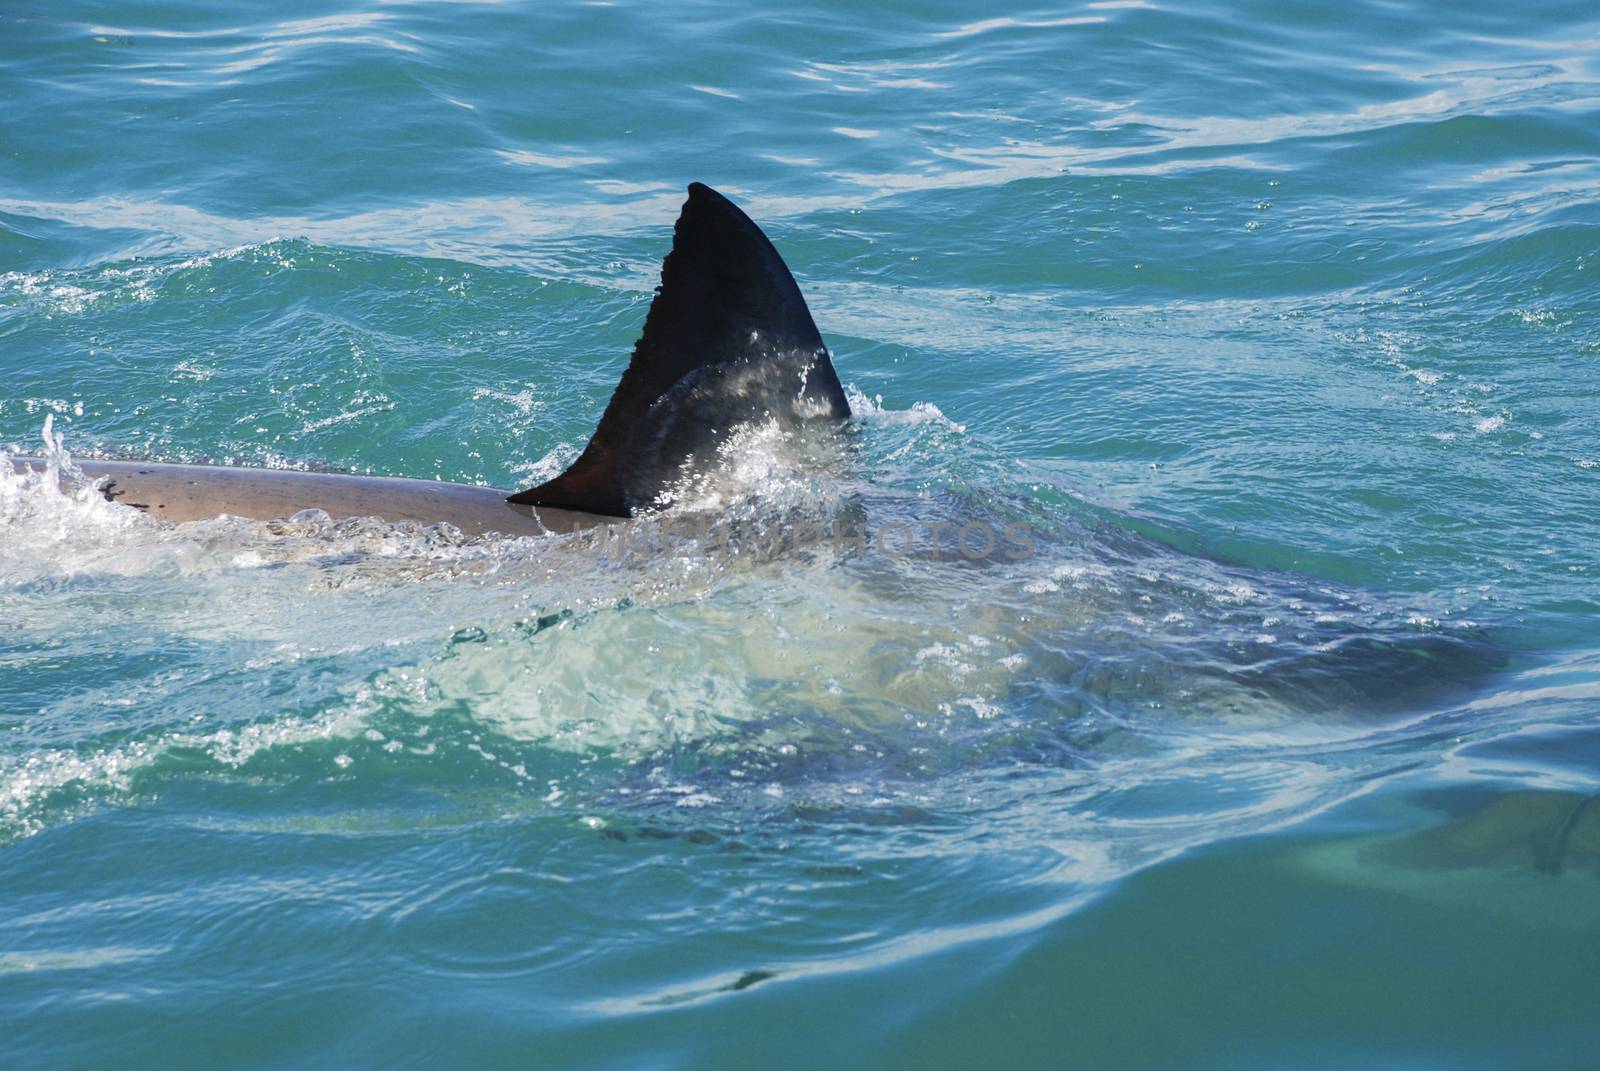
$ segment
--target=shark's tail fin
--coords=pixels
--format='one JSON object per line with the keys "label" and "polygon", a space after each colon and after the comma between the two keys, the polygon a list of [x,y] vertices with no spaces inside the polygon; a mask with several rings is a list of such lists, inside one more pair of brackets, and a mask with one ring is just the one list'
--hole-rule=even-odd
{"label": "shark's tail fin", "polygon": [[711,188],[691,183],[640,339],[591,440],[577,461],[557,478],[509,497],[509,502],[625,517],[651,508],[682,473],[715,463],[717,448],[735,426],[772,417],[785,423],[849,417],[849,408],[828,353],[793,276],[765,235],[738,207]]}

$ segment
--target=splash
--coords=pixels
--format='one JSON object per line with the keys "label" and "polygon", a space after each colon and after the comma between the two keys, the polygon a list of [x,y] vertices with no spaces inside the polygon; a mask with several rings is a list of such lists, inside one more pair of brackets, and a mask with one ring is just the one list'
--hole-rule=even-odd
{"label": "splash", "polygon": [[772,419],[739,424],[718,447],[715,463],[698,471],[688,469],[658,497],[658,505],[682,513],[724,514],[742,507],[747,514],[752,508],[772,512],[802,506],[830,494],[829,475],[839,467],[839,441],[832,429],[788,427]]}
{"label": "splash", "polygon": [[881,393],[869,397],[853,383],[846,386],[847,397],[854,417],[861,422],[880,424],[901,425],[933,424],[958,434],[966,433],[966,426],[952,420],[934,403],[916,400],[908,409],[898,410],[885,407]]}
{"label": "splash", "polygon": [[0,544],[0,583],[15,582],[45,571],[69,574],[91,568],[124,548],[150,544],[156,532],[155,524],[136,510],[109,502],[101,492],[101,483],[88,479],[65,448],[64,434],[54,431],[54,413],[46,415],[42,430],[41,464],[24,465],[0,451],[0,530],[7,537]]}

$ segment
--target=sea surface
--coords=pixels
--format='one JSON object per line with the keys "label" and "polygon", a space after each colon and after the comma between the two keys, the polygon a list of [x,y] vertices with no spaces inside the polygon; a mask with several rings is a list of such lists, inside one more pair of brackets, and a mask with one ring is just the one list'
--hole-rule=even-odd
{"label": "sea surface", "polygon": [[[466,541],[448,529],[319,518],[165,526],[78,485],[0,471],[0,1068],[1579,1068],[1600,1059],[1600,7],[1583,3],[1104,1],[1064,5],[379,2],[20,2],[0,13],[0,451],[70,458],[146,458],[406,475],[518,488],[555,474],[583,447],[638,334],[687,182],[706,181],[748,209],[793,267],[852,398],[846,444],[819,464],[759,427],[742,436],[703,539],[626,554],[572,538]],[[893,542],[787,540],[797,526],[844,518]],[[949,542],[966,526],[1029,536],[973,556]]]}

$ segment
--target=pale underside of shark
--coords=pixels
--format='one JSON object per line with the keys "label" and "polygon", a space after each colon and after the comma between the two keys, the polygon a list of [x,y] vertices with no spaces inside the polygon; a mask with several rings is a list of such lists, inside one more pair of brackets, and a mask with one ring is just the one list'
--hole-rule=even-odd
{"label": "pale underside of shark", "polygon": [[[851,412],[825,346],[797,284],[771,242],[737,206],[707,186],[690,185],[656,293],[631,359],[586,449],[566,471],[548,482],[514,494],[488,487],[414,479],[272,469],[84,459],[77,465],[110,499],[176,524],[227,515],[260,520],[281,519],[306,510],[321,510],[333,518],[374,517],[388,522],[449,523],[468,535],[565,532],[651,511],[667,502],[676,483],[715,466],[731,433],[741,425],[773,419],[783,426],[842,422]],[[44,466],[39,458],[19,458],[16,468]]]}

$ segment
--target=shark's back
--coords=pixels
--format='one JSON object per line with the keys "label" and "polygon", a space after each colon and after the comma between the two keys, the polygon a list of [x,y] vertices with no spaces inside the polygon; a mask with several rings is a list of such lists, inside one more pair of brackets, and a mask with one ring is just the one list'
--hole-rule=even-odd
{"label": "shark's back", "polygon": [[[284,519],[305,510],[321,510],[333,518],[374,517],[388,522],[449,523],[471,537],[496,532],[510,536],[566,532],[607,522],[609,518],[544,507],[538,508],[508,503],[505,490],[438,481],[287,470],[137,462],[85,460],[75,464],[91,480],[102,481],[100,491],[110,501],[131,506],[161,520],[182,523],[227,515],[259,520]],[[38,458],[15,458],[14,467],[44,470],[47,462]]]}

